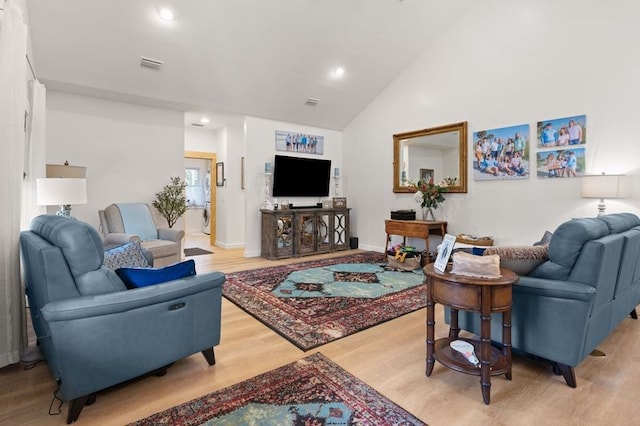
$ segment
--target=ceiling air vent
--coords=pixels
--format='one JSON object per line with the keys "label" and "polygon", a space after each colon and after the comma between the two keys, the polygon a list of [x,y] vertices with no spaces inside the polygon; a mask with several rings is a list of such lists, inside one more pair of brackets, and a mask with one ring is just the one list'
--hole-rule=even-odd
{"label": "ceiling air vent", "polygon": [[320,100],[316,98],[308,97],[306,100],[305,105],[312,106],[313,106],[317,105],[320,101]]}
{"label": "ceiling air vent", "polygon": [[141,61],[140,66],[158,70],[159,70],[162,65],[165,62],[158,60],[145,57],[141,57]]}
{"label": "ceiling air vent", "polygon": [[198,123],[191,123],[191,126],[198,127],[204,127],[204,124]]}

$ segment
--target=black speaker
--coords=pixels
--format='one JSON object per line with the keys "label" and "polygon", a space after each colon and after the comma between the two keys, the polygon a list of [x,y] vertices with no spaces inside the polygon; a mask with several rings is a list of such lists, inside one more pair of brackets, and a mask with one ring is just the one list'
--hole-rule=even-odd
{"label": "black speaker", "polygon": [[349,240],[349,245],[350,249],[357,249],[358,247],[358,238],[356,237],[350,237]]}

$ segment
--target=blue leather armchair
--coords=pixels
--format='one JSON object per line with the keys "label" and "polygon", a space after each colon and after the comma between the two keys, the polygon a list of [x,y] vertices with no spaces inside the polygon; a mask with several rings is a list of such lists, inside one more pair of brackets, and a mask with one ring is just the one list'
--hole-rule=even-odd
{"label": "blue leather armchair", "polygon": [[[574,219],[561,224],[554,232],[549,244],[549,260],[541,264],[527,276],[522,276],[513,287],[512,328],[512,349],[552,362],[554,373],[562,374],[567,384],[572,387],[577,387],[574,369],[627,317],[637,318],[635,308],[640,302],[640,219],[634,214],[620,213],[593,218]],[[459,311],[459,324],[461,328],[479,335],[480,325],[478,314]],[[502,328],[500,319],[496,315],[491,322],[491,336],[500,337]],[[446,310],[446,322],[450,320],[450,311]]]}
{"label": "blue leather armchair", "polygon": [[101,238],[96,230],[84,222],[55,215],[42,215],[33,220],[30,231],[22,232],[20,238],[27,294],[35,333],[50,369],[59,387],[58,395],[62,400],[70,401],[66,423],[74,423],[85,405],[94,402],[96,392],[150,372],[164,373],[170,364],[182,358],[201,351],[210,365],[215,364],[214,349],[220,339],[222,285],[226,277],[220,272],[205,273],[148,287],[128,290],[115,273],[102,265],[104,253]]}

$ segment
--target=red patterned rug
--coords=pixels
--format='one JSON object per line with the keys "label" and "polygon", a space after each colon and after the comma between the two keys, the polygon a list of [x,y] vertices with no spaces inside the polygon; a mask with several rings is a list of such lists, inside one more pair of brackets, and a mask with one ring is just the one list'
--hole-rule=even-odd
{"label": "red patterned rug", "polygon": [[341,257],[259,269],[228,274],[223,289],[223,295],[228,299],[304,351],[311,349],[422,308],[426,306],[426,296],[421,269],[408,272],[388,267],[381,253],[364,252]]}
{"label": "red patterned rug", "polygon": [[153,415],[132,424],[138,425],[294,425],[426,425],[424,423],[319,353],[307,357],[240,383]]}

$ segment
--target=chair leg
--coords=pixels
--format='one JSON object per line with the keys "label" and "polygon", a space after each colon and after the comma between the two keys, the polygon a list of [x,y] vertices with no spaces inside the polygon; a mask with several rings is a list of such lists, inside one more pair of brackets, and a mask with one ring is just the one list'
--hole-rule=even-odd
{"label": "chair leg", "polygon": [[636,309],[634,308],[629,314],[631,317],[632,318],[636,320],[638,319],[638,315]]}
{"label": "chair leg", "polygon": [[553,372],[558,375],[562,375],[566,382],[569,387],[576,388],[577,385],[574,368],[564,364],[558,363],[553,364]]}
{"label": "chair leg", "polygon": [[215,356],[213,347],[201,351],[203,355],[207,361],[209,365],[214,365],[215,363]]}
{"label": "chair leg", "polygon": [[96,394],[89,394],[72,400],[69,402],[69,406],[67,418],[67,424],[71,424],[75,422],[78,418],[81,412],[85,405],[90,405],[94,403],[96,399]]}

